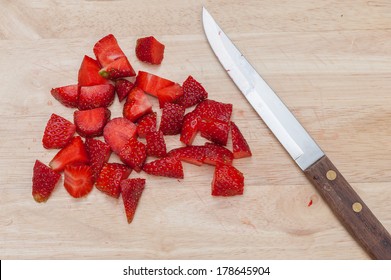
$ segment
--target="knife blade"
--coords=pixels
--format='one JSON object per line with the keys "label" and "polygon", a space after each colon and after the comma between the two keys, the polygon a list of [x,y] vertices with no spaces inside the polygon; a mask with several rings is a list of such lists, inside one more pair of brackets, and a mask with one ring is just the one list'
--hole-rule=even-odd
{"label": "knife blade", "polygon": [[369,255],[372,259],[391,259],[391,237],[388,231],[375,216],[325,154],[313,139],[276,94],[251,65],[219,26],[204,6],[202,16],[204,30],[209,44],[220,62],[230,77],[244,96],[304,173],[309,180],[315,187],[336,216],[355,239]]}

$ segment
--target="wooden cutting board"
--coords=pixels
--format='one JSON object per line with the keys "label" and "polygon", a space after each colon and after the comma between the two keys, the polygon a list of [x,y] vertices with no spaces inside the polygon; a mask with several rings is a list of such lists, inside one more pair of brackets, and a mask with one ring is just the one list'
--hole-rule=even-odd
{"label": "wooden cutting board", "polygon": [[[387,229],[391,230],[391,44],[390,18],[391,5],[385,1],[222,1],[41,1],[0,1],[0,63],[2,70],[0,77],[0,206],[0,259],[365,259],[369,258],[340,224],[304,176],[235,87],[213,54],[204,36],[201,20],[202,5],[206,6],[222,27],[308,130]],[[234,104],[233,118],[247,139],[253,151],[253,157],[234,161],[234,165],[245,175],[245,192],[243,196],[227,198],[213,197],[209,193],[214,167],[184,164],[185,180],[179,180],[149,176],[133,172],[130,176],[147,178],[147,184],[132,224],[127,224],[121,200],[110,198],[95,189],[85,198],[76,200],[70,197],[60,182],[47,203],[38,205],[31,196],[32,167],[36,159],[48,163],[57,151],[42,148],[41,139],[47,121],[53,112],[72,120],[73,110],[62,106],[50,95],[50,88],[77,82],[77,70],[84,54],[91,55],[94,42],[112,32],[136,70],[142,69],[181,83],[190,75],[201,81],[211,99]],[[134,52],[136,38],[153,35],[167,46],[162,66],[150,66],[137,61]],[[168,149],[181,145],[176,137],[166,137]],[[117,100],[111,108],[113,117],[121,115],[121,105]],[[151,97],[153,104],[157,109],[157,102]],[[196,143],[203,143],[199,136]],[[110,161],[119,160],[113,156]]]}

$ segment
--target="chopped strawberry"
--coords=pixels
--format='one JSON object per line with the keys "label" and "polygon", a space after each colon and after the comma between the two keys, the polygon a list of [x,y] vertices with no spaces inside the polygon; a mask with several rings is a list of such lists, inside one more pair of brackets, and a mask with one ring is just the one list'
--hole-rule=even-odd
{"label": "chopped strawberry", "polygon": [[41,202],[46,202],[57,184],[61,176],[60,174],[54,171],[49,167],[40,161],[36,160],[33,168],[32,187],[32,195],[35,201],[40,203]]}
{"label": "chopped strawberry", "polygon": [[162,61],[164,56],[164,52],[165,46],[153,37],[154,36],[148,36],[150,37],[139,38],[136,43],[135,53],[136,53],[137,58],[141,61],[153,64],[161,64]]}
{"label": "chopped strawberry", "polygon": [[187,145],[191,145],[193,142],[196,135],[199,130],[198,125],[201,120],[201,118],[197,112],[193,111],[191,111],[184,116],[184,119],[180,137],[180,141]]}
{"label": "chopped strawberry", "polygon": [[217,144],[225,146],[227,144],[230,127],[228,122],[223,122],[218,120],[206,119],[202,119],[198,124],[198,128],[201,134],[201,136]]}
{"label": "chopped strawberry", "polygon": [[97,139],[90,138],[86,138],[85,144],[86,150],[90,160],[90,165],[92,170],[94,181],[98,178],[100,172],[105,162],[106,163],[109,159],[111,154],[111,150],[109,145],[104,142]]}
{"label": "chopped strawberry", "polygon": [[121,102],[127,97],[134,85],[133,83],[125,79],[117,79],[115,83],[115,90],[118,96],[119,101]]}
{"label": "chopped strawberry", "polygon": [[166,102],[175,103],[175,102],[179,97],[183,95],[183,91],[181,86],[179,84],[175,83],[175,84],[158,90],[157,93],[157,97],[159,101],[159,104],[160,108],[163,108]]}
{"label": "chopped strawberry", "polygon": [[135,121],[144,115],[152,112],[152,105],[144,91],[137,87],[133,87],[128,96],[125,104],[123,108],[123,116],[133,122]]}
{"label": "chopped strawberry", "polygon": [[250,148],[246,140],[239,129],[235,123],[231,121],[231,134],[232,138],[233,156],[235,159],[247,157],[251,157],[252,155]]}
{"label": "chopped strawberry", "polygon": [[105,67],[117,59],[125,56],[124,52],[121,50],[115,37],[113,34],[109,34],[99,40],[93,47],[93,51],[97,59],[103,68],[104,67]]}
{"label": "chopped strawberry", "polygon": [[90,193],[93,187],[94,182],[92,169],[89,165],[79,164],[69,164],[65,166],[64,173],[64,186],[67,191],[71,196],[75,198],[79,198],[85,196]]}
{"label": "chopped strawberry", "polygon": [[49,164],[50,167],[55,171],[63,171],[66,165],[73,163],[89,163],[88,155],[83,142],[80,136],[75,136],[69,143],[56,154]]}
{"label": "chopped strawberry", "polygon": [[113,103],[115,95],[114,86],[110,84],[105,85],[85,86],[81,87],[79,96],[78,105],[78,110],[84,110],[96,108],[101,107],[108,107]]}
{"label": "chopped strawberry", "polygon": [[74,114],[74,122],[76,126],[76,130],[79,135],[86,137],[92,137],[99,136],[103,135],[103,129],[106,124],[110,118],[111,114],[110,110],[101,106],[100,108],[90,109],[91,110],[75,111]]}
{"label": "chopped strawberry", "polygon": [[127,218],[128,223],[132,223],[140,198],[145,187],[145,179],[138,178],[134,178],[132,179],[126,179],[121,181],[120,185],[125,211]]}
{"label": "chopped strawberry", "polygon": [[132,77],[136,75],[135,71],[134,70],[128,60],[127,57],[124,56],[117,59],[105,67],[100,70],[99,73],[101,76],[107,79],[116,79],[126,77]]}
{"label": "chopped strawberry", "polygon": [[183,89],[183,95],[177,99],[176,103],[186,107],[187,108],[197,104],[208,97],[208,94],[201,84],[197,81],[191,76],[189,76],[183,83],[182,87]]}
{"label": "chopped strawberry", "polygon": [[164,135],[175,135],[181,133],[183,122],[185,110],[185,107],[182,106],[177,104],[169,103],[165,103],[164,107],[163,107],[160,125],[159,129],[163,132]]}
{"label": "chopped strawberry", "polygon": [[110,81],[104,78],[100,75],[99,74],[101,67],[98,61],[86,55],[85,55],[81,64],[78,74],[78,85],[81,86],[90,86],[110,83]]}
{"label": "chopped strawberry", "polygon": [[212,182],[212,196],[227,196],[242,195],[244,190],[244,177],[242,173],[234,167],[230,165],[217,164],[215,168],[214,175]]}
{"label": "chopped strawberry", "polygon": [[139,71],[137,75],[135,85],[143,90],[147,93],[156,97],[159,90],[166,87],[174,85],[174,82],[150,73],[142,71]]}
{"label": "chopped strawberry", "polygon": [[159,130],[160,131],[151,132],[147,133],[146,138],[146,147],[147,155],[151,156],[160,157],[166,156],[167,151],[166,150],[166,146],[163,134],[163,132]]}
{"label": "chopped strawberry", "polygon": [[225,148],[225,147],[210,143],[205,143],[205,156],[204,163],[212,165],[215,165],[219,163],[224,164],[231,165],[233,160],[233,155],[231,151]]}
{"label": "chopped strawberry", "polygon": [[74,108],[76,108],[78,104],[79,87],[76,83],[76,85],[70,85],[54,88],[51,89],[51,95],[62,104],[67,107]]}
{"label": "chopped strawberry", "polygon": [[182,147],[171,150],[168,154],[168,156],[172,157],[176,157],[183,161],[200,166],[202,165],[205,160],[206,150],[205,146],[185,146],[187,147]]}
{"label": "chopped strawberry", "polygon": [[119,154],[119,156],[122,162],[123,162],[133,169],[137,172],[141,171],[147,156],[146,151],[146,145],[134,138],[131,138],[124,146],[121,150]]}
{"label": "chopped strawberry", "polygon": [[157,121],[157,114],[156,112],[152,112],[140,118],[137,122],[137,132],[139,137],[141,137],[145,138],[147,133],[150,132],[156,131]]}
{"label": "chopped strawberry", "polygon": [[132,170],[125,165],[117,163],[105,163],[102,168],[98,178],[96,182],[96,187],[101,191],[115,198],[119,198],[121,190],[120,186],[120,182],[125,179],[129,176]]}
{"label": "chopped strawberry", "polygon": [[119,154],[121,150],[129,141],[132,138],[136,135],[137,131],[137,127],[134,123],[130,121],[125,118],[119,117],[120,118],[115,118],[109,121],[104,128],[103,133],[104,138],[106,142],[114,153]]}
{"label": "chopped strawberry", "polygon": [[216,101],[208,99],[206,99],[198,104],[194,110],[200,117],[204,119],[206,118],[210,119],[214,119],[225,122],[229,122],[231,117],[232,111],[232,104],[229,104]]}
{"label": "chopped strawberry", "polygon": [[63,148],[67,144],[69,143],[73,136],[76,130],[75,125],[66,119],[62,117],[55,114],[52,114],[46,125],[43,136],[42,141],[44,148],[49,149],[59,148]]}
{"label": "chopped strawberry", "polygon": [[164,157],[154,161],[144,164],[143,170],[147,173],[152,175],[159,176],[169,177],[173,178],[184,179],[183,168],[181,161],[176,157]]}

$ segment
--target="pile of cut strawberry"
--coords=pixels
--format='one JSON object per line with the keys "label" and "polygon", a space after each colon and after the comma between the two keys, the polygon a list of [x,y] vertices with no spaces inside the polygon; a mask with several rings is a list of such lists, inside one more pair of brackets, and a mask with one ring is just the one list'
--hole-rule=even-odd
{"label": "pile of cut strawberry", "polygon": [[[243,194],[244,184],[243,174],[232,165],[233,159],[251,156],[250,148],[238,127],[231,120],[233,105],[208,99],[208,93],[198,81],[190,76],[181,84],[144,71],[136,73],[113,35],[109,34],[97,42],[93,49],[96,59],[84,55],[78,74],[78,84],[57,87],[51,90],[52,96],[65,106],[74,109],[73,122],[53,113],[46,125],[42,141],[44,149],[60,149],[48,165],[36,160],[33,170],[32,187],[33,198],[38,202],[46,202],[59,180],[63,171],[65,189],[72,197],[79,198],[88,195],[94,186],[102,192],[117,199],[122,196],[128,223],[132,221],[146,182],[144,178],[128,178],[133,170],[138,173],[142,171],[152,175],[184,179],[182,161],[197,165],[208,164],[216,167],[211,185],[211,195],[216,196],[230,196]],[[135,48],[136,57],[143,62],[153,64],[160,64],[164,56],[164,45],[152,36],[138,39]],[[117,95],[120,102],[124,103],[122,117],[111,118],[110,106]],[[166,135],[178,135],[183,146],[167,151],[165,140]],[[149,98],[157,98],[161,112],[159,123],[156,111],[152,106]],[[197,134],[209,141],[203,145],[192,145]],[[114,152],[121,161],[114,162],[110,157]],[[229,136],[232,141],[232,149],[226,148]]]}

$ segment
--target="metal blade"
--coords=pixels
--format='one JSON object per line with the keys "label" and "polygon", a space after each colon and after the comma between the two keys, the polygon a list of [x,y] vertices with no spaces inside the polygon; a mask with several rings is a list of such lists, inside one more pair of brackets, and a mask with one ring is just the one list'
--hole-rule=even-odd
{"label": "metal blade", "polygon": [[276,137],[299,166],[303,170],[310,166],[324,155],[321,149],[306,131],[280,99],[240,52],[217,24],[207,10],[203,7],[203,24],[206,35],[211,47],[228,74],[255,110],[260,116]]}

